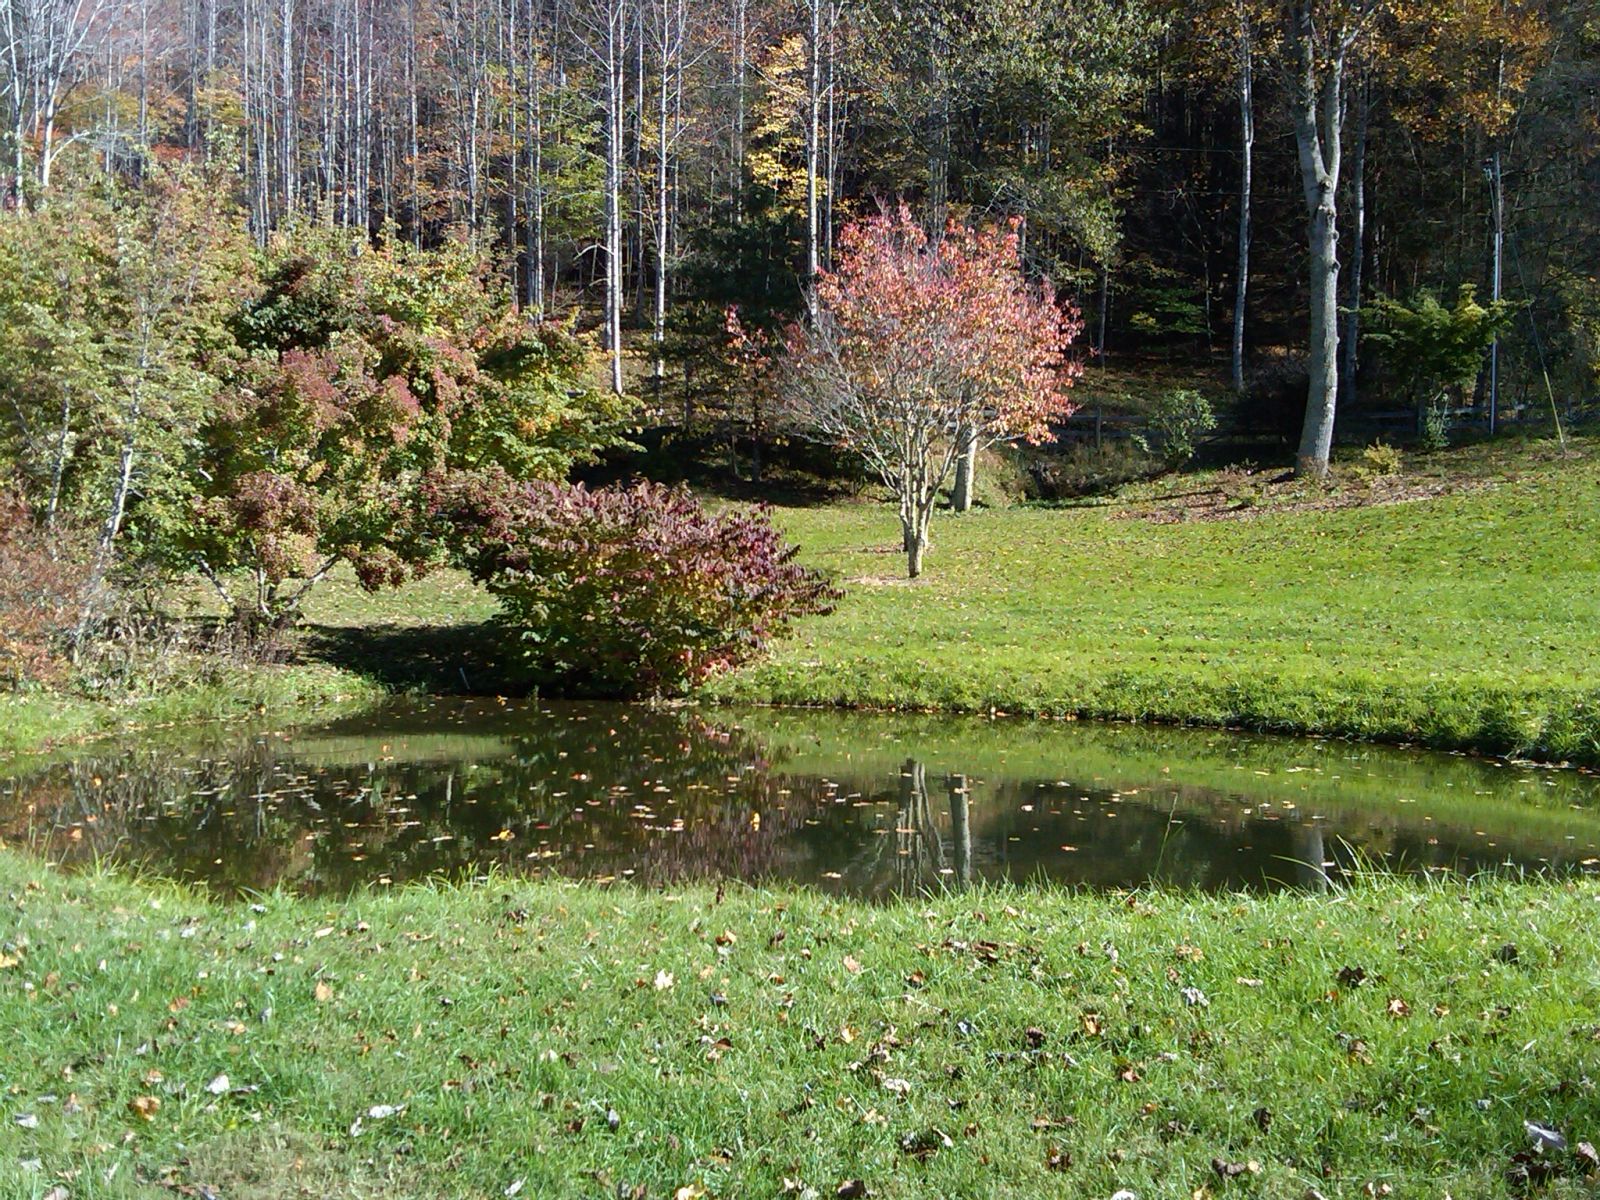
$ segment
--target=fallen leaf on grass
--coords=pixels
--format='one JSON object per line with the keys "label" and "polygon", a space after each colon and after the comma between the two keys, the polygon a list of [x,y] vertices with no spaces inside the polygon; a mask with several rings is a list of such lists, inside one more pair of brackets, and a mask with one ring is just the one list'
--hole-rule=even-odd
{"label": "fallen leaf on grass", "polygon": [[219,1074],[208,1083],[205,1090],[213,1096],[220,1096],[229,1091],[231,1086],[229,1078],[226,1074]]}
{"label": "fallen leaf on grass", "polygon": [[843,960],[843,965],[848,972],[852,974],[859,974],[862,969],[861,963],[851,955],[846,955]]}
{"label": "fallen leaf on grass", "polygon": [[1524,1128],[1532,1140],[1542,1149],[1547,1148],[1557,1150],[1565,1149],[1567,1145],[1567,1139],[1558,1131],[1541,1123],[1528,1120],[1523,1120]]}
{"label": "fallen leaf on grass", "polygon": [[1229,1162],[1221,1158],[1212,1158],[1212,1168],[1221,1180],[1230,1180],[1246,1174],[1259,1174],[1261,1168],[1258,1162],[1251,1160],[1245,1163]]}
{"label": "fallen leaf on grass", "polygon": [[334,996],[334,992],[331,986],[324,981],[319,980],[315,985],[313,993],[316,1003],[325,1003],[331,1000]]}
{"label": "fallen leaf on grass", "polygon": [[653,985],[655,990],[662,991],[671,989],[674,985],[675,980],[673,974],[663,969],[664,970],[658,970],[654,978]]}
{"label": "fallen leaf on grass", "polygon": [[924,1159],[941,1149],[952,1148],[954,1144],[950,1137],[937,1128],[931,1128],[926,1130],[909,1132],[901,1136],[900,1145],[902,1152],[919,1159]]}
{"label": "fallen leaf on grass", "polygon": [[128,1107],[133,1114],[145,1121],[153,1121],[161,1105],[160,1099],[150,1095],[142,1095],[134,1098],[130,1101]]}
{"label": "fallen leaf on grass", "polygon": [[1412,1010],[1409,1004],[1402,997],[1390,997],[1385,1010],[1390,1017],[1403,1018],[1409,1016]]}
{"label": "fallen leaf on grass", "polygon": [[840,1183],[835,1191],[836,1200],[855,1200],[870,1194],[863,1180],[859,1179],[849,1179]]}

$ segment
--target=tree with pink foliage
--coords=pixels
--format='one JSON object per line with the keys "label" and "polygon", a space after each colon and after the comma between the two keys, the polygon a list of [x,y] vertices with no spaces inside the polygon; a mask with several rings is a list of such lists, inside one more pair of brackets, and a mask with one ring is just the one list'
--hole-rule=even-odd
{"label": "tree with pink foliage", "polygon": [[1071,414],[1069,389],[1080,368],[1066,353],[1082,325],[1074,311],[1059,304],[1049,284],[1030,285],[1019,267],[1020,221],[980,231],[952,221],[938,237],[930,237],[905,206],[851,223],[841,232],[836,268],[819,274],[808,319],[790,331],[781,382],[786,413],[798,431],[860,457],[897,497],[910,577],[921,574],[935,499],[963,458],[994,442],[1022,439],[1034,444],[1051,440],[1051,424]]}

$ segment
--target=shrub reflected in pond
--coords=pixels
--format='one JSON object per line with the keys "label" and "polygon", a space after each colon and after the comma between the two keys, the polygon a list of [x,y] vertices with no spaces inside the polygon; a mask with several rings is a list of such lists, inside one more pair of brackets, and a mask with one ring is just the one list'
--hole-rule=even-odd
{"label": "shrub reflected in pond", "polygon": [[827,714],[576,705],[517,706],[477,701],[406,704],[295,736],[238,733],[98,749],[0,784],[0,836],[70,865],[119,860],[235,893],[278,885],[327,894],[433,876],[471,876],[489,871],[663,884],[707,878],[800,882],[858,895],[901,894],[1006,879],[1111,889],[1158,883],[1206,889],[1326,886],[1363,860],[1406,870],[1480,870],[1505,864],[1555,872],[1588,871],[1600,861],[1593,777],[1362,747],[1169,730]]}

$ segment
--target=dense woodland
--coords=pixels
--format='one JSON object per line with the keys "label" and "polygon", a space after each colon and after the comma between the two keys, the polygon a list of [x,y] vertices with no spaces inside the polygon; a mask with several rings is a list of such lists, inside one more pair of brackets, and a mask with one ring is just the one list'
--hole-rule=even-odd
{"label": "dense woodland", "polygon": [[[1600,5],[1549,0],[1143,0],[980,0],[910,4],[873,0],[153,0],[5,0],[0,9],[0,85],[7,208],[40,209],[94,167],[134,181],[174,159],[205,166],[231,193],[256,240],[311,221],[426,246],[464,237],[493,259],[519,303],[539,318],[577,321],[619,347],[612,383],[688,410],[717,385],[704,354],[731,302],[759,322],[798,310],[807,277],[830,262],[842,222],[887,200],[906,199],[929,221],[1026,217],[1025,260],[1080,306],[1091,356],[1199,358],[1238,390],[1305,369],[1337,382],[1347,405],[1379,381],[1356,360],[1364,298],[1503,294],[1517,305],[1500,352],[1504,408],[1571,403],[1593,393],[1600,297],[1595,199],[1600,178]],[[1322,363],[1327,322],[1342,324],[1343,361]]]}

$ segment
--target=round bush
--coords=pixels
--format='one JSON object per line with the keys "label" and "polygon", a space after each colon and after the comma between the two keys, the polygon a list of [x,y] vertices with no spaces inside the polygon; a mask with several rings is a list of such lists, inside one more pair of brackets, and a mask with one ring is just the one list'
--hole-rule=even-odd
{"label": "round bush", "polygon": [[459,561],[498,598],[503,619],[539,682],[571,694],[632,697],[682,693],[711,674],[749,659],[799,615],[827,611],[838,594],[821,575],[794,562],[798,547],[785,543],[764,510],[710,513],[686,490],[649,483],[599,490],[561,483],[513,483],[496,476],[454,480],[434,491],[434,508],[452,531]]}

